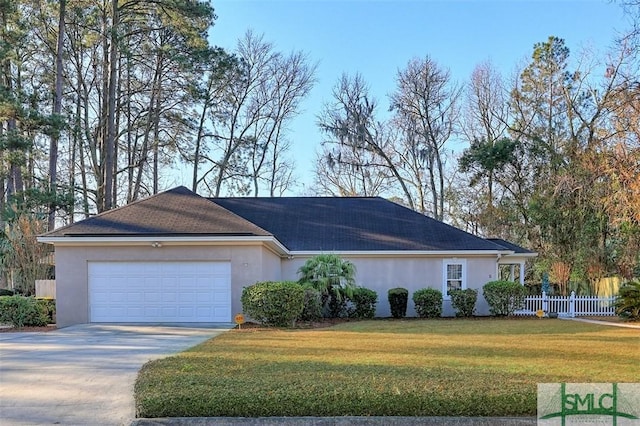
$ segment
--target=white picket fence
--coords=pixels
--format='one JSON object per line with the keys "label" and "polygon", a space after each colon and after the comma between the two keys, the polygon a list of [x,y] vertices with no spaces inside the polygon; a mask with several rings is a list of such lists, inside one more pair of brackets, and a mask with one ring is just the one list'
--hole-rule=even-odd
{"label": "white picket fence", "polygon": [[539,296],[527,296],[525,299],[525,304],[523,309],[515,312],[514,314],[522,316],[531,315],[536,315],[537,310],[541,310],[547,313],[556,313],[560,316],[568,317],[585,316],[616,316],[614,307],[615,297],[581,296],[576,296],[574,291],[568,296],[549,296],[544,292]]}

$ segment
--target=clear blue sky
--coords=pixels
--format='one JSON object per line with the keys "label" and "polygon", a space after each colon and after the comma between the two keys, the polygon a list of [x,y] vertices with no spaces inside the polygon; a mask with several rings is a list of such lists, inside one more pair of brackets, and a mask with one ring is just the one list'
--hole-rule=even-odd
{"label": "clear blue sky", "polygon": [[[564,39],[574,59],[583,47],[594,48],[603,57],[617,35],[630,26],[618,4],[605,0],[559,1],[542,0],[534,1],[508,0],[501,1],[357,0],[327,0],[321,1],[287,0],[211,0],[218,18],[211,32],[211,43],[233,51],[238,39],[249,29],[262,35],[280,51],[302,50],[307,53],[311,61],[318,63],[317,84],[303,104],[303,112],[291,123],[289,138],[292,142],[292,152],[301,181],[308,185],[311,181],[315,152],[323,138],[316,126],[316,117],[325,102],[331,101],[331,90],[343,72],[351,74],[361,73],[370,86],[372,95],[379,101],[381,112],[387,109],[386,95],[394,90],[395,75],[411,58],[429,55],[443,67],[449,68],[453,79],[465,84],[476,64],[490,59],[505,77],[509,77],[517,65],[528,62],[534,43],[545,41],[551,34]],[[301,188],[289,195],[297,195]]]}

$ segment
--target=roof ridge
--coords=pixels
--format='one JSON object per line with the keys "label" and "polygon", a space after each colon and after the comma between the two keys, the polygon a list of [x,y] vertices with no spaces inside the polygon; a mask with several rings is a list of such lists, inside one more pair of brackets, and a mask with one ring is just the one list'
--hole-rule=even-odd
{"label": "roof ridge", "polygon": [[381,196],[227,196],[225,197],[203,197],[210,200],[221,199],[262,199],[380,199],[385,200],[393,202]]}

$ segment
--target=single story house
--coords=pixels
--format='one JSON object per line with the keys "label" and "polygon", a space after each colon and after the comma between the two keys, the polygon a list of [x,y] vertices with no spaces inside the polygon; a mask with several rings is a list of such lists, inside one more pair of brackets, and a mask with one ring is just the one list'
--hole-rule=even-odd
{"label": "single story house", "polygon": [[[83,323],[136,323],[231,322],[236,314],[242,312],[240,298],[244,287],[266,280],[297,280],[299,267],[312,256],[323,253],[335,253],[356,264],[356,284],[375,290],[378,294],[377,316],[390,316],[387,289],[404,286],[411,293],[426,286],[441,289],[445,295],[444,316],[453,314],[446,292],[454,288],[481,288],[486,282],[496,279],[500,265],[514,265],[523,281],[525,261],[537,254],[502,240],[483,239],[379,197],[332,198],[328,197],[234,198],[204,198],[182,186],[49,232],[39,237],[39,241],[55,245],[57,309],[57,320],[60,327]],[[479,290],[477,313],[488,314],[487,306]],[[408,316],[416,315],[410,300]]]}

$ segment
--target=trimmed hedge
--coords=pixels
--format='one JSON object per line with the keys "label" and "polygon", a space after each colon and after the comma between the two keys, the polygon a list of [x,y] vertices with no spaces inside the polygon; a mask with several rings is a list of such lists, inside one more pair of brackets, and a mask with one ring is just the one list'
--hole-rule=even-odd
{"label": "trimmed hedge", "polygon": [[303,309],[298,319],[302,321],[316,321],[322,318],[322,299],[321,292],[317,290],[309,285],[304,285],[304,294]]}
{"label": "trimmed hedge", "polygon": [[424,288],[413,293],[412,299],[415,305],[415,309],[419,317],[424,318],[436,318],[441,316],[442,312],[442,308],[443,296],[441,291],[431,288]]}
{"label": "trimmed hedge", "polygon": [[512,281],[493,281],[489,282],[483,286],[483,294],[489,306],[490,313],[495,316],[508,316],[513,314],[516,310],[521,309],[524,305],[524,301],[527,291],[520,283]]}
{"label": "trimmed hedge", "polygon": [[12,296],[0,296],[0,323],[7,323],[17,328],[28,326],[46,326],[49,322],[49,317],[48,312],[44,305],[38,303],[36,299],[32,297],[28,297],[17,295]]}
{"label": "trimmed hedge", "polygon": [[0,296],[12,296],[16,293],[13,290],[9,289],[1,288],[0,291]]}
{"label": "trimmed hedge", "polygon": [[449,293],[451,297],[451,302],[453,307],[456,311],[456,317],[469,317],[473,316],[477,299],[477,290],[473,289],[466,289],[464,290],[451,290]]}
{"label": "trimmed hedge", "polygon": [[244,312],[254,319],[266,325],[285,327],[294,326],[296,321],[302,314],[304,307],[305,290],[301,285],[295,282],[260,282],[243,289],[241,300]]}
{"label": "trimmed hedge", "polygon": [[360,287],[353,290],[353,293],[349,300],[352,304],[349,310],[349,318],[366,319],[374,318],[375,314],[378,295],[375,291],[362,287]]}
{"label": "trimmed hedge", "polygon": [[48,297],[36,297],[35,299],[40,308],[47,316],[49,324],[56,324],[56,302],[54,298]]}
{"label": "trimmed hedge", "polygon": [[390,306],[392,318],[402,318],[406,316],[407,305],[408,299],[408,290],[404,288],[393,288],[388,291],[388,299]]}

